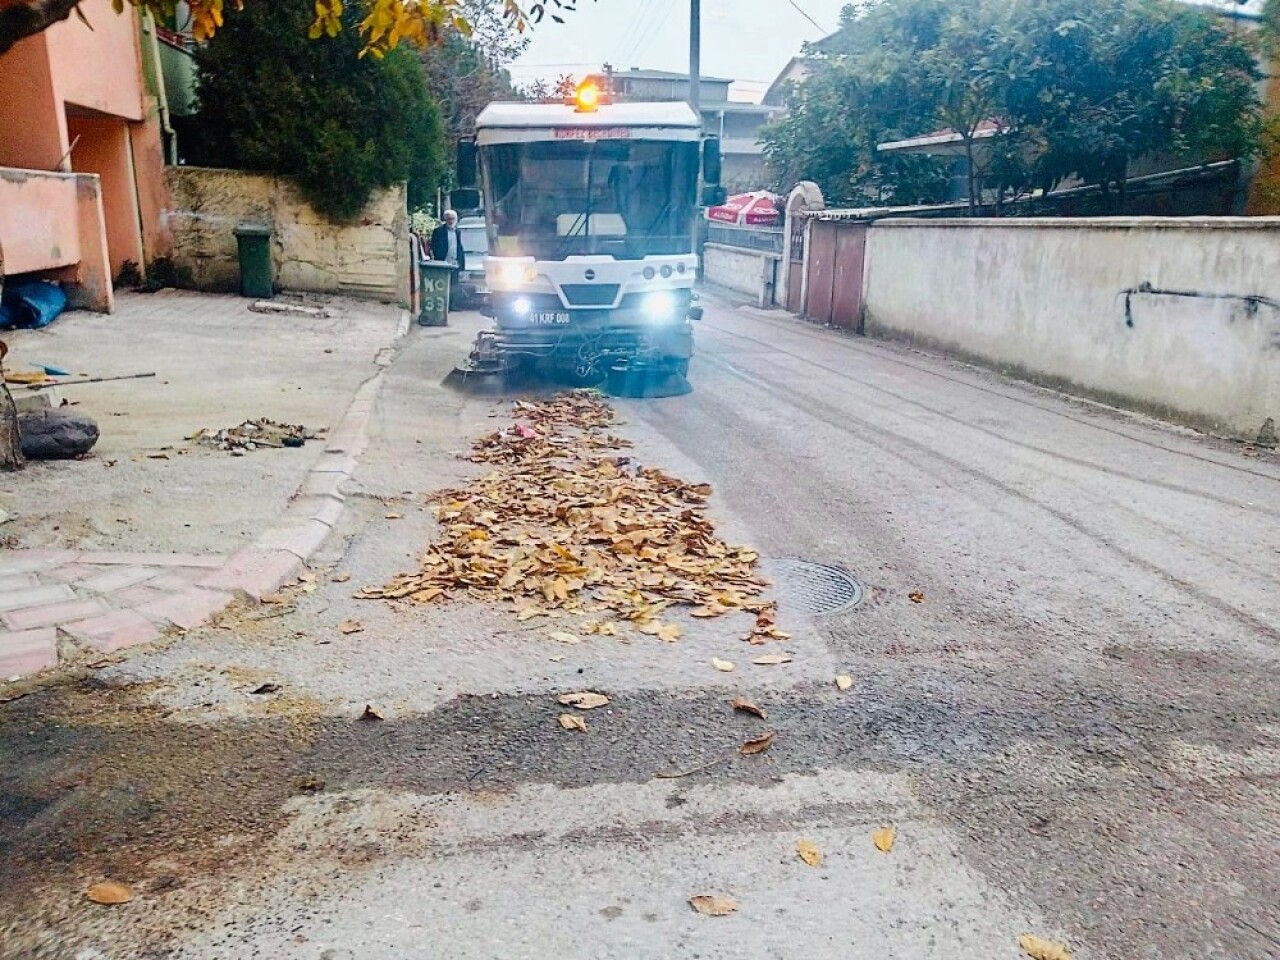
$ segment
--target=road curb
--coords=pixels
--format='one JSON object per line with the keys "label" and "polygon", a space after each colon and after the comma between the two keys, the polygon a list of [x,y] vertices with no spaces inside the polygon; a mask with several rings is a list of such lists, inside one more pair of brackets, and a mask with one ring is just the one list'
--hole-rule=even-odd
{"label": "road curb", "polygon": [[[359,464],[358,458],[368,446],[376,399],[382,388],[387,364],[379,364],[382,368],[359,387],[341,420],[328,434],[324,451],[292,498],[281,519],[258,536],[253,544],[233,554],[221,569],[200,583],[200,587],[236,591],[257,602],[293,579],[322,545],[345,513],[345,498],[340,486],[352,477]],[[406,336],[412,327],[408,310],[402,312],[396,338],[391,348]]]}

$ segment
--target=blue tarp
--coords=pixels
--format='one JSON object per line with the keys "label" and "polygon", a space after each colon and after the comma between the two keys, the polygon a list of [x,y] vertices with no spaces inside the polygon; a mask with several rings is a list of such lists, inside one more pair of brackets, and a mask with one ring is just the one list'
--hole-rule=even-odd
{"label": "blue tarp", "polygon": [[26,281],[22,282],[6,282],[0,302],[0,329],[17,328],[35,329],[49,325],[65,310],[68,298],[58,284],[47,281]]}

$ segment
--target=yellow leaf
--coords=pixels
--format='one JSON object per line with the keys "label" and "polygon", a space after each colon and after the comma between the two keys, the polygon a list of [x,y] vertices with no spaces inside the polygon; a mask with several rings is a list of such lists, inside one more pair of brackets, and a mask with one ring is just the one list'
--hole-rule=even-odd
{"label": "yellow leaf", "polygon": [[525,622],[534,618],[549,616],[549,612],[541,608],[533,607],[528,607],[518,610],[516,619],[521,622]]}
{"label": "yellow leaf", "polygon": [[689,898],[689,902],[696,911],[704,916],[717,917],[725,916],[737,912],[738,904],[736,900],[730,897],[710,895],[696,895]]}
{"label": "yellow leaf", "polygon": [[663,642],[672,643],[678,641],[682,635],[682,630],[678,625],[670,624],[662,627],[658,632],[657,636]]}
{"label": "yellow leaf", "polygon": [[894,845],[896,837],[896,831],[894,827],[888,826],[875,831],[872,835],[873,843],[880,852],[889,853],[892,849]]}
{"label": "yellow leaf", "polygon": [[733,663],[725,660],[713,658],[711,662],[717,671],[726,672],[732,672],[735,668]]}
{"label": "yellow leaf", "polygon": [[746,742],[741,746],[740,751],[743,755],[753,755],[762,753],[768,750],[774,743],[776,739],[776,734],[771,731],[760,737],[750,740]]}
{"label": "yellow leaf", "polygon": [[559,724],[565,730],[575,730],[585,733],[587,732],[587,726],[585,720],[578,716],[570,714],[563,714],[559,716]]}
{"label": "yellow leaf", "polygon": [[587,691],[583,692],[565,694],[558,697],[558,701],[561,705],[573,707],[584,710],[595,709],[609,704],[611,699],[601,694]]}
{"label": "yellow leaf", "polygon": [[820,866],[823,860],[822,853],[815,843],[806,839],[802,839],[797,842],[796,847],[798,855],[807,864],[814,867]]}
{"label": "yellow leaf", "polygon": [[582,642],[580,637],[571,633],[559,631],[550,633],[550,637],[557,642],[572,645],[580,644]]}
{"label": "yellow leaf", "polygon": [[835,682],[838,689],[843,692],[849,690],[853,685],[853,681],[851,677],[844,675],[840,675],[835,678]]}
{"label": "yellow leaf", "polygon": [[1026,954],[1033,960],[1072,960],[1072,953],[1066,946],[1060,943],[1045,940],[1031,934],[1024,934],[1019,937],[1019,945]]}
{"label": "yellow leaf", "polygon": [[339,631],[345,635],[349,635],[363,632],[364,628],[360,622],[353,620],[347,620],[339,625]]}
{"label": "yellow leaf", "polygon": [[134,899],[134,894],[130,887],[115,882],[105,881],[93,885],[86,891],[86,897],[92,902],[103,905],[117,905],[127,903]]}

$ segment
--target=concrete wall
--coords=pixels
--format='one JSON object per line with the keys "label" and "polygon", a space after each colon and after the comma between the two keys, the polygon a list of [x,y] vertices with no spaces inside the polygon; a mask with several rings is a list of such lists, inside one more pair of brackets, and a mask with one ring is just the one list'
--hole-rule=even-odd
{"label": "concrete wall", "polygon": [[315,213],[290,182],[282,178],[236,171],[189,167],[172,167],[165,170],[172,204],[164,218],[173,238],[174,261],[192,272],[198,289],[233,291],[239,288],[239,271],[234,227],[245,220],[273,226],[272,246],[278,285],[283,290],[337,293],[404,304],[409,300],[410,257],[406,192],[403,186],[377,194],[357,220],[350,224],[336,224]]}
{"label": "concrete wall", "polygon": [[773,305],[777,266],[781,258],[777,255],[718,244],[709,243],[704,246],[703,261],[704,280],[708,283],[749,295],[757,305],[767,307]]}
{"label": "concrete wall", "polygon": [[1144,219],[878,221],[868,233],[865,272],[865,324],[868,335],[899,338],[982,362],[1021,376],[1244,439],[1254,439],[1267,417],[1280,417],[1280,219],[1217,218],[1184,220]]}
{"label": "concrete wall", "polygon": [[64,282],[71,305],[110,313],[113,303],[99,179],[95,176],[0,168],[0,243],[4,248],[4,270],[10,275],[39,272],[43,277]]}

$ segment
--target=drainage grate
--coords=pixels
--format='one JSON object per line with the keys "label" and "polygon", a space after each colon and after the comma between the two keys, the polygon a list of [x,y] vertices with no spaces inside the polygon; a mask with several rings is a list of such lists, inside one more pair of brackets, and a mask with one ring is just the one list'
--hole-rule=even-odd
{"label": "drainage grate", "polygon": [[864,597],[863,587],[845,571],[833,566],[795,559],[775,559],[766,559],[764,566],[774,586],[781,610],[814,616],[838,613],[856,606]]}

